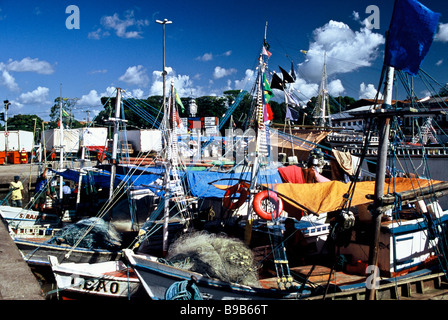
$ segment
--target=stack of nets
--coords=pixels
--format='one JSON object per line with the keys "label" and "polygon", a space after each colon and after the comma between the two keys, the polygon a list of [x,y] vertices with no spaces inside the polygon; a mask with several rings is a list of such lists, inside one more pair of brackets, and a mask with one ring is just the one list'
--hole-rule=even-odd
{"label": "stack of nets", "polygon": [[[79,240],[78,247],[90,249],[97,249],[118,250],[121,246],[121,237],[113,225],[99,218],[93,218],[84,219],[73,224],[66,226],[57,232],[53,238],[49,241],[50,243],[65,244],[72,246],[76,245]],[[90,231],[86,234],[89,229]]]}
{"label": "stack of nets", "polygon": [[234,239],[222,234],[210,234],[203,231],[184,235],[178,239],[171,245],[166,259],[175,266],[183,269],[199,273],[205,276],[218,279],[223,281],[237,283],[250,286],[259,286],[257,269],[254,261],[254,257],[252,252],[244,243],[237,239]]}

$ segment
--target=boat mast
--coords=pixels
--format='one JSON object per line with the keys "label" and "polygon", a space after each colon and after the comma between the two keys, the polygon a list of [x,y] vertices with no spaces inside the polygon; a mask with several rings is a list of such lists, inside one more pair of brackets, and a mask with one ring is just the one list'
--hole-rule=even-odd
{"label": "boat mast", "polygon": [[109,199],[111,199],[113,195],[115,178],[116,170],[117,150],[118,146],[119,126],[120,115],[121,99],[121,88],[117,88],[116,100],[115,113],[115,117],[112,119],[108,119],[114,121],[113,145],[112,147],[111,168],[110,184],[109,193]]}
{"label": "boat mast", "polygon": [[387,158],[387,153],[389,141],[389,136],[391,116],[381,116],[382,112],[391,107],[392,99],[392,93],[394,73],[394,68],[390,66],[387,67],[383,105],[374,111],[379,114],[378,119],[379,125],[379,141],[377,161],[376,176],[374,199],[374,208],[372,211],[372,218],[374,230],[373,237],[369,252],[369,260],[368,264],[371,269],[371,277],[373,274],[373,282],[368,285],[366,291],[366,300],[375,300],[375,296],[376,292],[375,288],[378,269],[379,244],[379,240],[381,225],[382,213],[381,209],[384,193]]}
{"label": "boat mast", "polygon": [[[330,108],[329,104],[327,79],[326,64],[326,52],[324,52],[324,61],[323,65],[321,82],[319,90],[319,93],[314,111],[314,118],[318,120],[318,124],[320,127],[324,127],[328,124],[331,127],[331,121],[329,109]],[[328,113],[326,112],[328,108]],[[328,121],[326,120],[328,117]]]}
{"label": "boat mast", "polygon": [[[256,110],[255,114],[256,118],[255,125],[256,139],[256,143],[254,159],[252,164],[251,179],[247,217],[244,240],[247,245],[249,245],[252,237],[253,209],[253,199],[256,192],[257,176],[259,164],[259,157],[261,156],[262,136],[265,135],[263,116],[263,77],[265,69],[265,63],[263,57],[263,53],[261,53],[259,57],[259,64],[258,69],[259,69],[257,82],[256,99]],[[266,20],[265,28],[263,46],[263,48],[266,42],[267,26],[268,22]]]}
{"label": "boat mast", "polygon": [[[59,109],[60,129],[60,138],[59,140],[60,150],[59,168],[60,172],[63,168],[63,164],[64,144],[63,128],[62,107],[62,84],[60,84],[60,94]],[[63,184],[63,177],[64,176],[60,175],[59,180],[59,198],[62,202],[63,196],[63,192],[62,188]]]}

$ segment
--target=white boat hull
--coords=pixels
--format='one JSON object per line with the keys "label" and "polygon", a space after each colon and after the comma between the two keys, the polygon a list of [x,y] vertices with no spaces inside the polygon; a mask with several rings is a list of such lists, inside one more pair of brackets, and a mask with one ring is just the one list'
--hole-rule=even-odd
{"label": "white boat hull", "polygon": [[48,214],[35,211],[18,207],[4,206],[0,206],[0,215],[7,221],[10,228],[14,230],[20,227],[28,227],[38,225],[51,224],[55,224],[59,223],[59,219],[57,215],[53,214]]}
{"label": "white boat hull", "polygon": [[133,270],[128,268],[122,261],[113,261],[97,263],[64,263],[58,264],[56,256],[49,256],[49,259],[58,289],[58,294],[65,298],[90,298],[94,297],[101,298],[122,298],[129,299],[137,295],[140,287],[140,282]]}

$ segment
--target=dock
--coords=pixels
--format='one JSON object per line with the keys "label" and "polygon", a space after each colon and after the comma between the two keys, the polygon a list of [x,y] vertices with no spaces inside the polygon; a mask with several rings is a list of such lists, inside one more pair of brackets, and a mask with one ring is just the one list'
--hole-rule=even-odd
{"label": "dock", "polygon": [[6,222],[0,217],[1,221],[0,222],[0,300],[45,300],[43,292],[40,285],[28,265],[23,258],[20,252],[16,246],[8,231]]}

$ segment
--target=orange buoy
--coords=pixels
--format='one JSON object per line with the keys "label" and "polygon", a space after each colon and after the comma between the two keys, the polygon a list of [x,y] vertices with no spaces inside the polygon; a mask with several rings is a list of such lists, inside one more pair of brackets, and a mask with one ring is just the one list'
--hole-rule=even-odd
{"label": "orange buoy", "polygon": [[[277,193],[273,191],[263,190],[257,194],[254,198],[253,204],[254,210],[260,217],[266,220],[271,220],[276,219],[280,216],[283,211],[283,203],[282,199],[278,197]],[[262,207],[262,202],[267,199],[277,206],[272,213],[268,212]]]}
{"label": "orange buoy", "polygon": [[[226,190],[223,200],[223,206],[228,209],[230,210],[234,210],[238,208],[243,205],[243,203],[247,200],[249,193],[249,186],[245,183],[237,183],[231,187]],[[234,197],[233,196],[238,193],[240,194],[240,195],[237,201],[233,201]]]}

